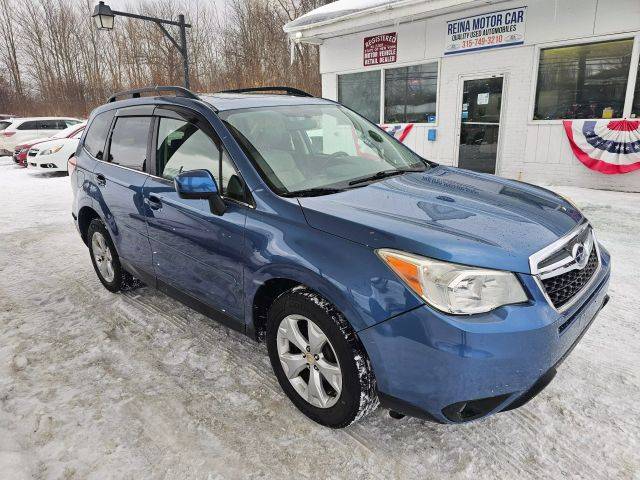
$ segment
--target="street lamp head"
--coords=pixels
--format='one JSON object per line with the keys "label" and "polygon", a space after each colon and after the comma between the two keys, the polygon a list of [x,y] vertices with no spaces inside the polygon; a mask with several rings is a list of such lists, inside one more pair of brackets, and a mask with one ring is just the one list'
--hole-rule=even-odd
{"label": "street lamp head", "polygon": [[101,30],[112,30],[114,25],[114,14],[110,7],[101,0],[95,7],[93,12],[92,17],[97,28]]}

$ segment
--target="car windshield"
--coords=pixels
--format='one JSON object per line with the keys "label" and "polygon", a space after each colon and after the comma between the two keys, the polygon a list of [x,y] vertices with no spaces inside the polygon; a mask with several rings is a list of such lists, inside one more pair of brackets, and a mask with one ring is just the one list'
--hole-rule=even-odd
{"label": "car windshield", "polygon": [[330,104],[315,104],[241,109],[222,112],[220,116],[272,189],[280,195],[311,194],[321,195],[366,184],[390,176],[402,174],[409,171],[422,171],[428,168],[427,162],[364,118],[341,106]]}

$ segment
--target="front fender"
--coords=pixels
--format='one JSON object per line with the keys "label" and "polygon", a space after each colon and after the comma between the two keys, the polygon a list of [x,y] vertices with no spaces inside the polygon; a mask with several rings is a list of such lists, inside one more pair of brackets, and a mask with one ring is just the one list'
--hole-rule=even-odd
{"label": "front fender", "polygon": [[259,288],[270,280],[279,279],[289,280],[307,287],[315,291],[334,305],[351,321],[353,327],[358,331],[357,325],[364,324],[359,311],[353,305],[343,291],[338,288],[330,281],[317,272],[306,268],[300,265],[290,264],[270,264],[261,269],[253,274],[251,278],[251,282],[245,286],[248,300],[250,298],[245,307],[245,318],[251,319],[253,315],[253,302]]}
{"label": "front fender", "polygon": [[307,224],[298,205],[290,204],[283,208],[288,212],[278,211],[273,214],[256,211],[248,213],[246,228],[247,263],[245,273],[245,312],[247,321],[251,320],[253,303],[258,288],[270,279],[287,279],[311,288],[327,299],[341,311],[356,331],[369,327],[423,304],[421,300],[382,262],[371,248],[313,228]]}

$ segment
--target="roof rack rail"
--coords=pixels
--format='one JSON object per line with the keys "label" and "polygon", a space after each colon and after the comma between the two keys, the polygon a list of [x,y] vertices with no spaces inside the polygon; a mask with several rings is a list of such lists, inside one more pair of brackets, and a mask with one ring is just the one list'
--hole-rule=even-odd
{"label": "roof rack rail", "polygon": [[256,87],[225,90],[217,93],[250,93],[273,92],[281,91],[290,95],[304,97],[314,97],[313,95],[302,90],[293,87],[281,86],[267,86],[263,87]]}
{"label": "roof rack rail", "polygon": [[130,98],[140,98],[142,93],[156,93],[160,96],[160,92],[174,92],[178,96],[194,99],[200,99],[200,97],[188,89],[177,86],[156,86],[154,87],[147,87],[128,90],[116,93],[110,97],[106,102],[109,103],[116,101],[120,97],[130,96]]}

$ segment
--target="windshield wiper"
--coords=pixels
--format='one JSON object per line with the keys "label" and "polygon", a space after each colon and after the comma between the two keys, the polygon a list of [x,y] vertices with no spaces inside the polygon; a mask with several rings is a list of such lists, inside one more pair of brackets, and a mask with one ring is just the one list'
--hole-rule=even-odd
{"label": "windshield wiper", "polygon": [[286,197],[309,197],[327,195],[336,193],[344,191],[346,189],[338,188],[315,187],[315,188],[304,189],[290,192],[282,193],[281,196]]}
{"label": "windshield wiper", "polygon": [[383,179],[394,176],[412,172],[423,172],[425,169],[400,169],[398,170],[387,170],[376,172],[375,174],[365,177],[356,179],[349,182],[348,185],[355,185],[359,184]]}

